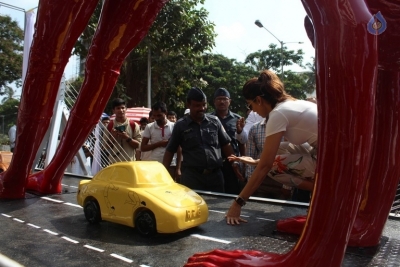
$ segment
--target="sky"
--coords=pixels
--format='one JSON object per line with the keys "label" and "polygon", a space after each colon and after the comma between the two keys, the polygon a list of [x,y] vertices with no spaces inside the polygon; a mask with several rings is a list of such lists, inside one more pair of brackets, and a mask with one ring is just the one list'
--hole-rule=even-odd
{"label": "sky", "polygon": [[[276,38],[284,42],[286,47],[290,50],[295,50],[302,49],[305,53],[303,63],[312,62],[311,57],[314,57],[314,49],[309,41],[303,26],[304,18],[306,14],[300,0],[205,0],[204,8],[209,11],[209,20],[215,23],[216,41],[216,45],[212,52],[224,55],[229,58],[233,58],[242,63],[248,54],[261,50],[266,50],[271,43],[277,44],[280,48],[280,43]],[[3,3],[11,5],[25,10],[29,10],[38,6],[38,0],[0,0],[0,15],[9,15],[13,19],[18,21],[22,29],[24,25],[24,12],[14,10],[1,5]],[[76,58],[71,58],[66,68],[65,73],[66,79],[76,77],[78,73],[77,62]],[[257,27],[254,20],[260,20],[266,29]],[[298,67],[289,67],[294,71],[304,71],[306,70]]]}

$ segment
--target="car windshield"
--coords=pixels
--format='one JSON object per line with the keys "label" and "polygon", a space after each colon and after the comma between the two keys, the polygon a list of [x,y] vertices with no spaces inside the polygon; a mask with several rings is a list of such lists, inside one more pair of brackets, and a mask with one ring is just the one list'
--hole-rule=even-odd
{"label": "car windshield", "polygon": [[135,168],[137,175],[137,184],[140,185],[156,185],[167,184],[171,183],[172,178],[170,176],[168,172],[161,164],[160,168],[158,165],[152,168],[148,168],[150,167],[146,165],[136,165]]}

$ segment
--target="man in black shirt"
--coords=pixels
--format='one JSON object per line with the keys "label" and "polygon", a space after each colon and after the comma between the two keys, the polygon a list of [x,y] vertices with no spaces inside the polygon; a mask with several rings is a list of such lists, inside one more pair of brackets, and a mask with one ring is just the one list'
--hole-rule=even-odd
{"label": "man in black shirt", "polygon": [[168,167],[170,165],[173,155],[181,145],[183,158],[180,183],[192,189],[204,190],[218,192],[224,192],[224,181],[221,169],[223,162],[222,151],[226,157],[234,153],[230,143],[230,139],[218,118],[212,115],[205,114],[207,107],[206,95],[199,89],[195,87],[190,89],[187,98],[187,106],[191,112],[176,122],[164,155],[163,162],[164,166]]}
{"label": "man in black shirt", "polygon": [[[246,147],[235,139],[236,125],[238,120],[242,117],[237,114],[230,111],[229,108],[231,101],[230,97],[230,93],[224,88],[220,88],[215,91],[214,96],[214,104],[215,110],[210,114],[217,117],[221,122],[228,135],[231,139],[230,143],[233,149],[236,156],[243,155]],[[225,193],[236,194],[240,194],[240,189],[239,180],[245,182],[240,170],[238,161],[232,164],[225,156],[224,160],[222,170],[224,178],[225,188]]]}

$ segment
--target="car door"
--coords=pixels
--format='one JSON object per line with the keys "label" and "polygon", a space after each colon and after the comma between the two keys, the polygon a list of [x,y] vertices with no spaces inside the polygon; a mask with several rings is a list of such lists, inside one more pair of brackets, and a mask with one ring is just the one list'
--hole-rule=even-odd
{"label": "car door", "polygon": [[132,177],[133,173],[131,169],[124,166],[116,166],[109,174],[109,183],[107,187],[104,192],[105,195],[109,204],[109,214],[110,220],[123,224],[128,225],[133,225],[132,217],[133,213],[133,208],[138,205],[138,198],[136,194],[131,190],[132,186]]}

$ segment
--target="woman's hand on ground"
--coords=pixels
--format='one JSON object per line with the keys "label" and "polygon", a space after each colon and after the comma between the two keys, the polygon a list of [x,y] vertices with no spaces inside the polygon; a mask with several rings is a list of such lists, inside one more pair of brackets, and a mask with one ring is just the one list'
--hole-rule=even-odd
{"label": "woman's hand on ground", "polygon": [[240,217],[241,209],[240,205],[239,205],[234,201],[228,211],[226,215],[225,214],[226,220],[228,225],[239,225],[241,221],[242,222],[247,223],[247,220],[245,220]]}

